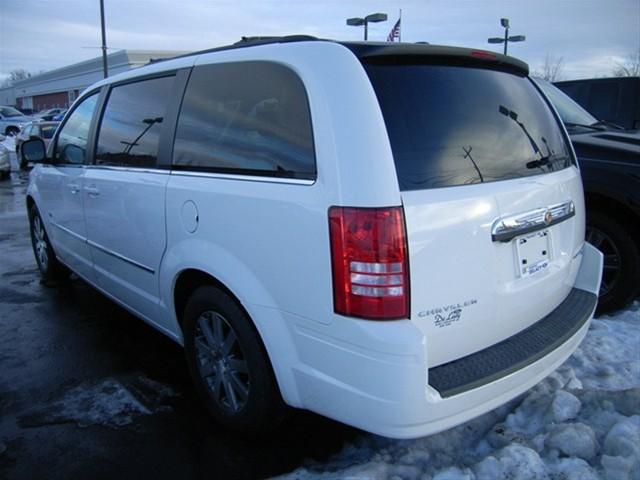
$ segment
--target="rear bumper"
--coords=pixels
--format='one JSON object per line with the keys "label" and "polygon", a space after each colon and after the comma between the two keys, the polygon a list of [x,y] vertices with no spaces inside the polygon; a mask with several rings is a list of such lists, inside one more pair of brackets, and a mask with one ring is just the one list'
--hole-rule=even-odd
{"label": "rear bumper", "polygon": [[515,335],[490,347],[454,361],[429,369],[429,384],[438,391],[444,399],[493,382],[521,370],[552,353],[574,336],[589,320],[597,304],[597,294],[574,288],[559,306],[541,320]]}
{"label": "rear bumper", "polygon": [[427,365],[426,342],[423,333],[411,322],[372,322],[342,319],[339,336],[334,329],[325,330],[295,316],[284,314],[295,352],[295,360],[287,367],[290,377],[286,382],[295,392],[289,397],[284,391],[285,401],[373,433],[396,438],[413,438],[438,432],[455,426],[497,407],[527,390],[551,373],[569,357],[585,336],[595,309],[602,268],[602,254],[586,243],[581,252],[582,260],[574,288],[565,301],[553,312],[532,326],[507,340],[475,354],[429,370]]}

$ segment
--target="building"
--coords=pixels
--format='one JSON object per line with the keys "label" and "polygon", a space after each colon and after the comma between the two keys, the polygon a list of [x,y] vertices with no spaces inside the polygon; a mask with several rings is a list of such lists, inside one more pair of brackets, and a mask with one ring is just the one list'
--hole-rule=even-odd
{"label": "building", "polygon": [[[0,105],[11,105],[20,108],[28,108],[38,111],[49,108],[60,107],[68,107],[84,89],[103,78],[102,57],[95,58],[46,72],[15,83],[12,87],[0,89]],[[174,51],[134,50],[121,50],[107,55],[109,76],[145,65],[153,61],[173,57],[188,52]]]}

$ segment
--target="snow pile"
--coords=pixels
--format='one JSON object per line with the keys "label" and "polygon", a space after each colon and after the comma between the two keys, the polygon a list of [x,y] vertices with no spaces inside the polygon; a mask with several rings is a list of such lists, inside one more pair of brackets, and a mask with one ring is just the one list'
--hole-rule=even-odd
{"label": "snow pile", "polygon": [[307,462],[305,466],[280,478],[291,479],[489,480],[510,479],[587,480],[591,479],[626,480],[640,479],[640,303],[636,302],[630,309],[613,316],[593,320],[589,333],[579,349],[559,369],[518,399],[467,423],[439,434],[414,440],[395,440],[364,434],[325,464]]}
{"label": "snow pile", "polygon": [[81,385],[71,390],[58,402],[60,418],[72,420],[83,426],[95,424],[116,427],[132,423],[134,417],[141,415],[147,415],[152,412],[144,405],[123,385],[115,379],[107,379],[95,385]]}
{"label": "snow pile", "polygon": [[130,424],[139,416],[152,414],[170,409],[167,403],[169,399],[177,395],[170,387],[140,375],[130,379],[107,378],[97,382],[89,382],[81,384],[68,390],[56,400],[52,401],[30,413],[21,417],[20,422],[22,426],[35,426],[64,423],[76,423],[80,426],[99,425],[115,428]]}

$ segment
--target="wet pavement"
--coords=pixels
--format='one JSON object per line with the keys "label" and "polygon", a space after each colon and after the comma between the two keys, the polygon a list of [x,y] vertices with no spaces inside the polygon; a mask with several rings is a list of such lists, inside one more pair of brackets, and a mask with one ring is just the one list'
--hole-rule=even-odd
{"label": "wet pavement", "polygon": [[181,348],[104,297],[84,282],[74,277],[65,285],[48,286],[41,283],[30,246],[25,206],[27,174],[15,172],[15,157],[11,179],[0,182],[0,479],[141,478],[264,478],[290,471],[308,462],[322,462],[360,432],[306,412],[294,412],[283,429],[265,439],[253,440],[239,438],[223,430],[210,420],[192,388]]}

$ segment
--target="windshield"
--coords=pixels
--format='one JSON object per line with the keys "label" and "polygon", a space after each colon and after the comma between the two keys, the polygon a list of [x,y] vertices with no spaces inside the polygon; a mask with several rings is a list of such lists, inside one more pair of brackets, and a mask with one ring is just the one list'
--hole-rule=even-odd
{"label": "windshield", "polygon": [[468,67],[425,64],[394,64],[365,65],[380,104],[389,136],[401,190],[413,190],[489,182],[529,176],[559,170],[572,165],[572,157],[559,125],[550,108],[528,78],[500,71]]}
{"label": "windshield", "polygon": [[9,117],[24,116],[21,112],[14,108],[10,107],[0,107],[0,114],[4,117]]}
{"label": "windshield", "polygon": [[567,124],[572,124],[590,126],[599,121],[568,96],[559,89],[543,79],[533,79],[555,107],[563,122]]}

